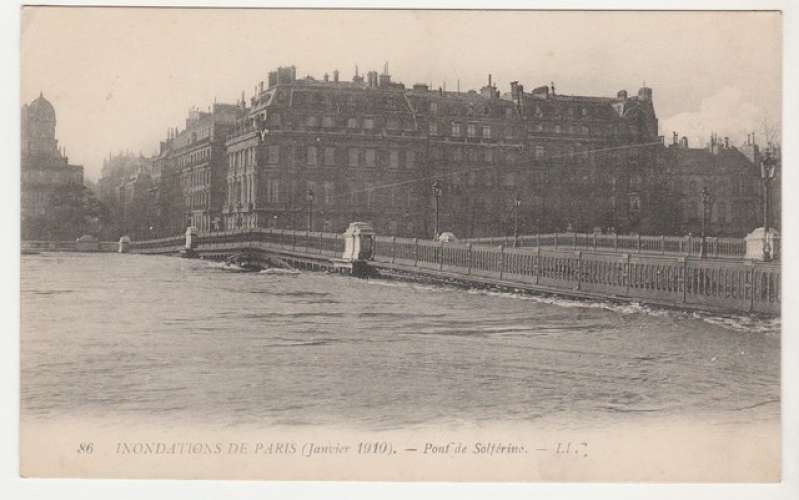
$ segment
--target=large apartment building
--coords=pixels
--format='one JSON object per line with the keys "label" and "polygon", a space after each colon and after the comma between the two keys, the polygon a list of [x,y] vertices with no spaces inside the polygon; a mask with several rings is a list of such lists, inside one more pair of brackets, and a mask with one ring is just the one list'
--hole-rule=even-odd
{"label": "large apartment building", "polygon": [[479,91],[453,92],[417,84],[409,88],[392,81],[387,69],[354,75],[351,81],[341,81],[338,70],[320,80],[308,77],[298,80],[294,66],[270,72],[268,85],[260,84],[245,113],[227,140],[227,196],[223,209],[226,227],[253,226],[306,227],[308,218],[314,230],[341,230],[351,220],[368,220],[384,233],[425,236],[431,232],[433,202],[432,183],[437,180],[442,188],[439,204],[442,227],[459,235],[472,236],[506,233],[517,197],[525,231],[606,227],[637,228],[650,200],[642,187],[659,141],[651,89],[643,88],[632,98],[623,91],[611,99],[556,94],[554,85],[539,87],[528,93],[515,81],[505,95],[490,81]]}
{"label": "large apartment building", "polygon": [[[153,166],[160,173],[159,192],[160,234],[174,234],[190,223],[203,231],[250,227],[309,228],[315,231],[343,231],[350,221],[370,221],[381,234],[432,237],[436,204],[439,211],[440,229],[464,237],[511,234],[517,225],[521,233],[564,231],[615,231],[620,233],[679,234],[698,231],[697,203],[701,203],[701,184],[713,183],[715,218],[707,227],[715,234],[744,234],[757,225],[760,202],[756,161],[727,143],[715,142],[702,150],[678,144],[667,146],[659,133],[652,88],[642,87],[632,94],[623,89],[611,97],[577,96],[558,93],[553,82],[527,91],[521,83],[512,81],[504,93],[489,76],[482,89],[460,92],[418,84],[409,87],[393,81],[387,69],[355,74],[346,82],[337,70],[320,78],[298,77],[294,65],[270,72],[267,81],[258,84],[248,102],[243,95],[236,105],[215,104],[208,112],[192,111],[183,130],[171,129]],[[437,204],[432,187],[433,182],[440,188]]]}

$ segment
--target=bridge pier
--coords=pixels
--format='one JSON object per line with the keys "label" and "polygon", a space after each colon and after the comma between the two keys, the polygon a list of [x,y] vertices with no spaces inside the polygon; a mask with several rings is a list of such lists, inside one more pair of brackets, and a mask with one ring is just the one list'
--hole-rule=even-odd
{"label": "bridge pier", "polygon": [[186,228],[185,237],[185,244],[184,248],[181,252],[181,257],[186,258],[197,258],[198,256],[196,251],[197,243],[197,230],[194,226],[190,226]]}

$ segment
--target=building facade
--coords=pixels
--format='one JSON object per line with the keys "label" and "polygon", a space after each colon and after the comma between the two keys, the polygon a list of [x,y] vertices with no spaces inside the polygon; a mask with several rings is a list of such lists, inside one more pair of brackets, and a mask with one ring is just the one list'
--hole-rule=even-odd
{"label": "building facade", "polygon": [[65,199],[82,196],[83,178],[83,166],[70,164],[64,148],[60,148],[55,136],[56,122],[56,113],[51,103],[40,93],[39,97],[21,108],[21,218],[23,239],[47,239],[73,237],[79,236],[77,227],[54,227],[50,224],[57,215],[63,215],[63,207],[79,203],[79,200]]}
{"label": "building facade", "polygon": [[175,234],[183,231],[188,224],[202,231],[221,230],[223,202],[227,194],[226,175],[226,156],[225,139],[243,112],[241,106],[215,103],[206,113],[195,109],[190,111],[183,129],[169,129],[167,139],[161,142],[159,152],[153,162],[153,167],[161,176],[158,190],[159,208],[158,234]]}
{"label": "building facade", "polygon": [[755,157],[715,138],[712,146],[695,150],[682,143],[666,145],[659,129],[651,88],[643,87],[633,94],[623,90],[610,97],[563,95],[551,83],[527,91],[516,81],[503,93],[489,77],[480,91],[455,92],[418,83],[409,88],[393,81],[387,67],[343,80],[337,70],[321,78],[298,78],[295,66],[278,68],[256,87],[251,98],[232,105],[215,104],[208,112],[191,111],[184,130],[171,129],[152,165],[158,176],[149,189],[159,200],[154,211],[159,235],[180,233],[188,223],[203,231],[253,227],[306,228],[315,231],[342,232],[351,221],[369,221],[380,234],[432,238],[437,207],[440,232],[453,232],[460,238],[559,231],[677,234],[701,232],[701,188],[707,186],[715,195],[706,228],[709,234],[742,236],[757,225],[761,199]]}
{"label": "building facade", "polygon": [[543,86],[528,93],[515,81],[503,96],[490,79],[480,91],[450,92],[418,84],[410,88],[392,81],[387,69],[354,75],[351,81],[340,81],[338,70],[320,80],[296,77],[296,70],[291,66],[270,73],[268,86],[261,85],[227,141],[227,196],[223,210],[226,227],[310,227],[315,230],[342,231],[351,220],[367,220],[383,233],[411,236],[431,235],[435,201],[431,186],[435,180],[440,187],[439,210],[440,228],[464,237],[507,234],[520,209],[521,232],[556,230],[591,230],[597,227],[638,230],[655,200],[643,186],[655,168],[657,151],[662,148],[650,89],[644,87],[632,98],[623,91],[613,98],[556,95],[554,86]]}
{"label": "building facade", "polygon": [[153,196],[153,190],[157,180],[152,177],[153,159],[140,154],[136,155],[130,152],[119,152],[104,159],[100,178],[97,183],[97,198],[108,208],[110,223],[103,237],[114,239],[122,235],[143,239],[155,234],[154,227],[156,219],[152,214],[156,199]]}
{"label": "building facade", "polygon": [[762,194],[759,156],[750,159],[746,153],[746,144],[740,148],[731,145],[728,138],[722,139],[713,134],[704,148],[691,148],[686,138],[679,139],[675,132],[671,145],[663,151],[664,165],[667,173],[666,182],[660,187],[669,192],[676,233],[700,235],[703,230],[703,217],[705,234],[717,236],[743,236],[762,224]]}

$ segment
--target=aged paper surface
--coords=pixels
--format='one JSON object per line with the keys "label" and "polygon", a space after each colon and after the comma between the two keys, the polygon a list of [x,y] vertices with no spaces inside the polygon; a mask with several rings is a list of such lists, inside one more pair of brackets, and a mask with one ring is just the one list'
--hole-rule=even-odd
{"label": "aged paper surface", "polygon": [[[365,280],[313,271],[235,272],[209,259],[76,252],[43,245],[21,259],[21,324],[20,475],[27,477],[423,481],[672,482],[773,482],[781,480],[780,310],[768,314],[660,307],[643,302],[528,294],[507,285],[490,291],[384,274]],[[378,235],[428,239],[452,229],[460,237],[580,233],[646,235],[646,225],[696,238],[701,217],[672,226],[672,213],[656,208],[649,218],[629,215],[659,198],[644,175],[595,173],[598,193],[613,191],[611,222],[590,218],[600,207],[584,203],[568,217],[556,213],[580,205],[580,193],[560,206],[514,176],[460,177],[464,189],[487,202],[462,205],[488,216],[451,208],[459,173],[444,170],[441,193],[427,185],[437,148],[421,102],[439,100],[443,109],[463,107],[436,125],[474,148],[448,156],[452,140],[442,141],[443,160],[481,172],[504,166],[565,159],[564,170],[586,158],[640,147],[613,140],[615,119],[641,114],[629,128],[632,135],[648,127],[667,162],[695,154],[680,167],[709,169],[696,179],[682,171],[686,211],[701,209],[700,183],[712,179],[716,198],[701,231],[740,240],[760,223],[757,176],[751,196],[740,194],[734,153],[745,159],[756,137],[763,150],[781,145],[782,20],[776,12],[625,12],[269,10],[25,7],[21,17],[21,98],[30,119],[47,125],[28,137],[33,159],[52,149],[65,172],[78,172],[109,208],[96,214],[85,231],[115,245],[123,233],[135,242],[183,235],[187,224],[201,235],[252,228],[325,234],[343,233],[349,222],[372,217]],[[342,168],[381,166],[366,188],[357,173],[312,179],[311,169]],[[64,241],[57,227],[23,223],[23,241]],[[211,129],[225,137],[207,158],[190,148]],[[269,119],[282,94],[271,87],[291,89],[285,99],[301,114]],[[418,220],[409,194],[415,178],[424,180]],[[284,131],[293,148],[271,149],[270,140]],[[249,139],[261,145],[248,161],[239,145]],[[395,189],[389,198],[369,194],[382,183]],[[399,207],[394,220],[380,220],[380,208]],[[390,168],[418,169],[407,178],[391,177]],[[369,135],[375,120],[386,128],[382,139]],[[176,169],[174,191],[165,188],[168,169]],[[170,199],[180,200],[176,220],[169,219]],[[147,178],[147,197],[139,200],[136,189]],[[322,89],[317,97],[303,98],[304,88]],[[135,166],[116,177],[114,165]],[[209,129],[203,119],[225,115]],[[420,149],[402,149],[417,139]]]}

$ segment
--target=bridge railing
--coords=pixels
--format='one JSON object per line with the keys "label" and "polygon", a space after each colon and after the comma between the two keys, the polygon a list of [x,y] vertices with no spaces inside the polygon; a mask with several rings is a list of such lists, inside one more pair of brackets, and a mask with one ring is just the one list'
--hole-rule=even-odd
{"label": "bridge railing", "polygon": [[[702,249],[702,238],[694,236],[653,236],[583,233],[550,233],[544,234],[519,236],[517,248],[527,248],[548,247],[588,250],[669,255],[700,256]],[[717,258],[744,258],[746,251],[746,240],[739,238],[705,237],[705,256]],[[514,247],[514,237],[509,236],[470,239],[465,241],[474,245]]]}
{"label": "bridge railing", "polygon": [[[781,298],[781,276],[779,263],[767,263],[738,259],[705,259],[676,255],[623,251],[632,247],[642,249],[637,236],[593,235],[571,235],[571,240],[558,234],[536,236],[557,243],[557,247],[521,247],[495,246],[462,242],[443,243],[429,240],[380,236],[375,237],[373,261],[377,264],[395,264],[409,270],[432,271],[483,281],[534,286],[544,290],[587,293],[598,296],[655,302],[678,307],[686,305],[747,312],[779,314]],[[248,249],[282,250],[298,255],[323,255],[329,257],[340,257],[344,250],[344,235],[332,233],[257,228],[245,230],[197,234],[198,251],[236,251]],[[136,252],[163,253],[171,249],[178,251],[184,246],[184,236],[130,244]],[[678,246],[679,240],[662,237],[660,247],[642,247],[667,249],[669,244],[674,248],[690,250],[695,242],[683,239],[687,246]],[[594,240],[601,249],[604,236],[604,245],[611,237],[618,252],[593,251]],[[580,250],[590,241],[592,250]]]}
{"label": "bridge railing", "polygon": [[130,251],[138,253],[151,254],[166,254],[179,252],[183,248],[185,247],[185,236],[181,235],[151,240],[137,241],[131,241],[129,244]]}
{"label": "bridge railing", "polygon": [[[23,240],[21,243],[21,249],[25,251],[39,251],[62,252],[66,252],[87,251],[78,249],[78,245],[76,241],[55,241],[33,240]],[[98,249],[95,251],[102,252],[116,252],[118,248],[118,242],[97,241]]]}
{"label": "bridge railing", "polygon": [[234,247],[244,251],[248,245],[251,249],[268,249],[277,247],[289,251],[300,252],[313,255],[339,256],[343,253],[344,247],[343,235],[335,233],[286,230],[267,228],[251,228],[246,229],[218,232],[197,233],[197,250],[225,250]]}
{"label": "bridge railing", "polygon": [[570,248],[519,248],[461,243],[445,243],[428,240],[388,237],[377,237],[374,260],[379,263],[401,264],[424,270],[432,270],[461,275],[543,287],[555,290],[592,292],[596,294],[653,301],[677,306],[688,304],[748,312],[779,313],[781,297],[780,263],[763,263],[750,261],[714,260],[664,255],[583,251]]}

